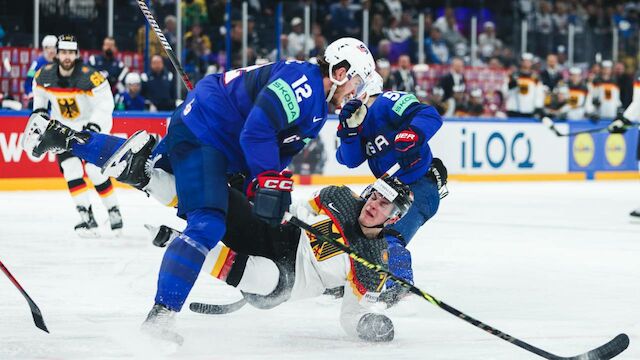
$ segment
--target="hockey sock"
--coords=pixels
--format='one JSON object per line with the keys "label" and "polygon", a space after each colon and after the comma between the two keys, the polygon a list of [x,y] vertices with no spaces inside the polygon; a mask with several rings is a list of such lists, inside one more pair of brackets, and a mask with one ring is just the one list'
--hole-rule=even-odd
{"label": "hockey sock", "polygon": [[161,304],[175,311],[180,311],[200,271],[206,256],[210,249],[214,247],[222,237],[225,231],[225,215],[220,211],[209,209],[198,209],[187,213],[187,227],[182,235],[172,241],[164,255],[159,274],[157,291],[155,299],[156,304]]}
{"label": "hockey sock", "polygon": [[114,188],[112,182],[108,179],[101,184],[95,185],[95,188],[101,199],[106,209],[110,209],[113,207],[118,205],[117,198],[114,192]]}
{"label": "hockey sock", "polygon": [[67,182],[70,193],[73,199],[77,206],[82,206],[88,208],[90,205],[90,199],[88,193],[87,194],[88,187],[84,179],[80,178],[73,180]]}
{"label": "hockey sock", "polygon": [[279,269],[273,261],[267,258],[258,256],[249,256],[237,253],[221,243],[218,243],[215,248],[211,250],[205,261],[203,271],[245,292],[262,295],[267,295],[273,292],[278,284],[279,278]]}
{"label": "hockey sock", "polygon": [[122,138],[111,135],[91,132],[89,140],[83,144],[76,142],[72,145],[72,153],[76,156],[101,168],[104,164],[126,140]]}

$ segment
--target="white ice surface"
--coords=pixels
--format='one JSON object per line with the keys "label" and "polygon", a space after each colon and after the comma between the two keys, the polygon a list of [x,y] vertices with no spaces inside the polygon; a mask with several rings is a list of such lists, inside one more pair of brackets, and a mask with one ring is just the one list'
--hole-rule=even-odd
{"label": "white ice surface", "polygon": [[[181,228],[182,223],[173,216],[173,210],[161,206],[138,191],[118,189],[125,226],[124,238],[80,239],[71,230],[77,219],[70,197],[65,191],[39,192],[0,192],[0,258],[40,307],[51,334],[40,331],[33,324],[26,302],[4,275],[0,274],[0,359],[364,359],[510,359],[534,359],[538,357],[484,332],[417,297],[404,301],[390,313],[395,324],[396,338],[391,344],[374,345],[347,338],[338,324],[339,302],[326,297],[289,303],[267,311],[246,307],[231,315],[208,316],[191,313],[186,307],[179,315],[178,327],[187,342],[175,351],[157,346],[140,335],[138,328],[153,303],[157,273],[164,250],[152,246],[142,224],[168,224]],[[556,182],[552,183],[450,183],[451,194],[443,202],[438,215],[420,230],[409,246],[413,254],[416,285],[437,298],[490,325],[552,353],[565,356],[576,355],[603,344],[622,331],[630,334],[631,346],[619,359],[640,359],[640,224],[629,224],[628,212],[640,205],[640,184],[636,182]],[[225,303],[239,298],[238,291],[202,275],[187,301]],[[105,228],[106,212],[95,196],[94,207],[99,221]],[[309,195],[314,188],[297,186],[296,197]]]}

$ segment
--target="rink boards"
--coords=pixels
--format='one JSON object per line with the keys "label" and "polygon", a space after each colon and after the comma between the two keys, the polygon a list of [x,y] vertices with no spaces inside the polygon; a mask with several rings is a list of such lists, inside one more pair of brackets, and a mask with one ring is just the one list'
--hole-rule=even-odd
{"label": "rink boards", "polygon": [[[435,156],[443,160],[449,171],[450,179],[465,181],[520,181],[551,180],[622,179],[639,179],[637,155],[638,147],[638,131],[634,129],[623,135],[604,133],[595,133],[569,137],[559,137],[534,119],[487,119],[465,118],[461,119],[446,119],[444,125],[429,143]],[[35,158],[23,151],[21,145],[21,138],[29,113],[0,111],[0,190],[61,189],[67,187],[60,175],[54,155]],[[366,183],[372,179],[366,163],[355,169],[348,169],[336,162],[335,150],[339,142],[335,134],[337,123],[335,116],[330,116],[318,139],[309,143],[307,150],[292,162],[292,170],[298,175],[297,182],[305,184]],[[113,134],[126,137],[141,128],[163,136],[170,113],[116,112],[114,116]],[[586,120],[558,124],[557,129],[562,133],[607,127],[608,122],[592,124]],[[381,138],[369,145],[372,151],[389,151],[393,146],[393,140]]]}

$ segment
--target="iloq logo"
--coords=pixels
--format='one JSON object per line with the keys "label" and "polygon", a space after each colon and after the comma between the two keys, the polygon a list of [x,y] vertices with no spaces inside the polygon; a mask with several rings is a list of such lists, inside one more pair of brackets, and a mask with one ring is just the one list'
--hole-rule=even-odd
{"label": "iloq logo", "polygon": [[595,149],[593,137],[589,134],[584,133],[576,136],[573,142],[573,157],[575,161],[578,165],[582,167],[586,167],[590,165],[593,160],[595,152]]}
{"label": "iloq logo", "polygon": [[497,131],[491,132],[487,138],[473,131],[468,134],[464,127],[461,132],[463,137],[462,144],[461,168],[482,168],[485,163],[494,168],[501,168],[508,165],[526,169],[534,167],[534,163],[531,158],[533,152],[531,140],[526,136],[524,132],[517,132],[513,135],[509,134],[504,134]]}
{"label": "iloq logo", "polygon": [[620,134],[610,134],[607,138],[605,145],[605,156],[607,161],[610,165],[615,167],[619,166],[624,162],[626,154],[626,143],[624,137]]}

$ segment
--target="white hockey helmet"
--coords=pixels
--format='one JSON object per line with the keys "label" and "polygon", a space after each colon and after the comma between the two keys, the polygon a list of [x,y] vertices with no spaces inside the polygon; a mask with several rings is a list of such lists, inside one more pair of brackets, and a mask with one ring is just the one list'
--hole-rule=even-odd
{"label": "white hockey helmet", "polygon": [[127,74],[125,78],[125,85],[139,84],[141,83],[141,79],[140,75],[136,72],[131,72]]}
{"label": "white hockey helmet", "polygon": [[51,47],[56,48],[57,38],[55,35],[46,35],[43,39],[41,43],[42,47],[43,48],[47,47]]}
{"label": "white hockey helmet", "polygon": [[[375,68],[375,63],[370,51],[363,42],[357,39],[348,37],[344,37],[337,40],[328,45],[324,54],[324,59],[329,65],[329,78],[333,84],[327,98],[327,102],[331,100],[338,86],[344,85],[348,81],[359,76],[359,82],[356,87],[356,96],[360,96],[363,92],[366,81]],[[347,75],[343,80],[339,81],[333,78],[333,67],[345,60],[349,65]]]}
{"label": "white hockey helmet", "polygon": [[373,71],[370,76],[365,85],[364,92],[366,92],[368,96],[373,96],[381,94],[383,91],[383,79],[380,74],[375,71]]}
{"label": "white hockey helmet", "polygon": [[75,53],[79,53],[79,50],[77,38],[73,35],[67,34],[65,34],[58,37],[56,46],[58,51],[61,50],[71,50],[77,52]]}

